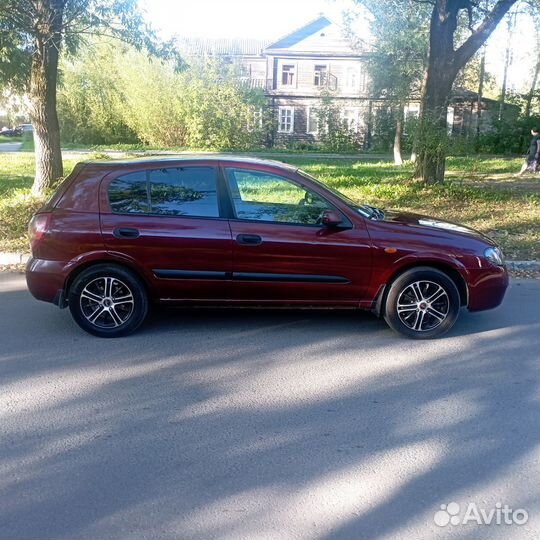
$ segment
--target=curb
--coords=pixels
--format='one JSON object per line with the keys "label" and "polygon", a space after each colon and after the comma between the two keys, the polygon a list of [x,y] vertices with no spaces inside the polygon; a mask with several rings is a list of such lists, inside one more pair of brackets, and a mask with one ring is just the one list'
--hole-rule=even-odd
{"label": "curb", "polygon": [[30,257],[30,254],[26,253],[8,252],[0,252],[0,265],[15,265],[26,264]]}
{"label": "curb", "polygon": [[530,260],[532,261],[506,261],[507,268],[510,270],[531,271],[540,271],[540,261]]}
{"label": "curb", "polygon": [[[26,264],[30,257],[30,253],[4,252],[0,252],[0,265],[15,265]],[[508,269],[516,271],[540,271],[540,261],[531,260],[527,261],[518,261],[508,260],[506,263]]]}

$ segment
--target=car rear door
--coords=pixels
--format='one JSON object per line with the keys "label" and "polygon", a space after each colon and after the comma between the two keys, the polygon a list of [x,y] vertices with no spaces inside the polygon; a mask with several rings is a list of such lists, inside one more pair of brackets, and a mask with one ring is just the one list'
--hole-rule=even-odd
{"label": "car rear door", "polygon": [[[352,221],[321,194],[302,185],[299,180],[273,172],[252,168],[246,163],[224,168],[224,175],[232,201],[234,218],[230,221],[233,243],[233,275],[232,296],[235,301],[251,302],[308,303],[333,305],[338,304],[356,305],[364,298],[371,274],[371,243],[363,219]],[[322,214],[325,210],[337,211],[343,218],[343,226],[332,228],[320,224]]]}
{"label": "car rear door", "polygon": [[218,180],[218,169],[215,162],[204,163],[151,164],[138,169],[111,173],[102,181],[100,193],[100,215],[102,232],[107,249],[116,257],[124,258],[142,270],[154,289],[157,296],[164,301],[220,301],[230,299],[230,281],[232,269],[232,242],[230,228],[221,208],[221,184]]}

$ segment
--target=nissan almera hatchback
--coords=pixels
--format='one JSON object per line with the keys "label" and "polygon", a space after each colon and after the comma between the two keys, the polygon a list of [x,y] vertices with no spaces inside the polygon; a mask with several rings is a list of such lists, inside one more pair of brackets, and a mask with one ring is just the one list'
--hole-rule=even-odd
{"label": "nissan almera hatchback", "polygon": [[433,338],[446,333],[454,324],[462,306],[476,312],[500,305],[509,281],[501,252],[492,240],[469,228],[424,216],[386,211],[351,201],[295,167],[276,162],[236,157],[185,156],[119,161],[79,163],[46,205],[34,216],[29,226],[32,254],[25,273],[29,289],[35,298],[69,308],[75,321],[86,331],[105,338],[130,334],[144,322],[150,303],[235,306],[268,306],[354,308],[369,310],[384,318],[392,329],[411,338]]}

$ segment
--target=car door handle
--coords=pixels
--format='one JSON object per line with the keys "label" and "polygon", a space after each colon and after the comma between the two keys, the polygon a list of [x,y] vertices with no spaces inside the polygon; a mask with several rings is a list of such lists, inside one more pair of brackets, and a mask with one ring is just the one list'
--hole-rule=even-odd
{"label": "car door handle", "polygon": [[262,243],[262,237],[258,235],[248,234],[239,234],[236,238],[237,243],[243,245],[250,245],[254,246],[259,245]]}
{"label": "car door handle", "polygon": [[139,230],[135,228],[118,228],[114,229],[113,234],[116,238],[137,238],[141,235],[140,234]]}

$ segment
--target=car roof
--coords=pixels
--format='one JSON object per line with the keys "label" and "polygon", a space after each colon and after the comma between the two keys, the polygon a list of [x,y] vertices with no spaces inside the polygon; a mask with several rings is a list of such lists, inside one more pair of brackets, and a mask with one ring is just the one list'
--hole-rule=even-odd
{"label": "car roof", "polygon": [[206,162],[211,161],[228,163],[232,164],[239,163],[256,165],[261,166],[270,166],[293,171],[297,171],[299,167],[275,160],[270,160],[247,156],[215,153],[195,153],[191,154],[187,153],[173,155],[173,154],[164,155],[160,154],[154,155],[149,155],[138,157],[117,159],[87,160],[82,163],[90,165],[113,167],[153,164],[176,163],[184,161],[189,162]]}

